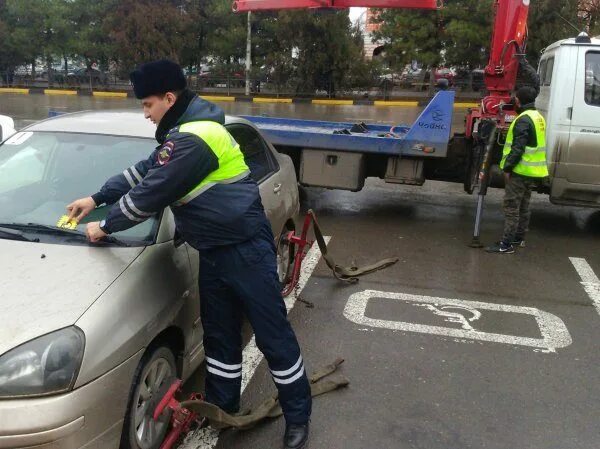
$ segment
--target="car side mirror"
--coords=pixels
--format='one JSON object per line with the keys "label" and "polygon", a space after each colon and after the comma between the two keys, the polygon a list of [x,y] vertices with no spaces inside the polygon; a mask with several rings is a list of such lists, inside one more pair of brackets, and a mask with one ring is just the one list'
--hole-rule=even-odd
{"label": "car side mirror", "polygon": [[0,142],[4,141],[16,132],[14,128],[14,122],[12,118],[7,116],[0,115]]}

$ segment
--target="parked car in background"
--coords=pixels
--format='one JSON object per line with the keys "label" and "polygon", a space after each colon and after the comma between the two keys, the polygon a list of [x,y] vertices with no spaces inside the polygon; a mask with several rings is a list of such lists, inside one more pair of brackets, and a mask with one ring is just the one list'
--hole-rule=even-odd
{"label": "parked car in background", "polygon": [[472,90],[477,91],[478,91],[482,90],[486,88],[484,80],[484,70],[482,69],[474,69],[471,74],[471,84]]}
{"label": "parked car in background", "polygon": [[414,69],[410,68],[404,70],[401,75],[400,80],[400,85],[403,87],[410,87],[414,85],[414,83],[424,82],[423,81],[424,74],[423,69],[418,68]]}
{"label": "parked car in background", "polygon": [[93,86],[98,85],[104,85],[108,84],[108,75],[100,70],[92,68],[81,68],[72,71],[67,74],[66,80],[68,84],[73,85],[85,84],[87,85],[92,84]]}
{"label": "parked car in background", "polygon": [[[126,168],[147,157],[156,144],[154,138],[155,128],[140,112],[110,111],[66,114],[31,125],[0,144],[0,271],[2,275],[0,298],[0,448],[73,449],[77,448],[128,449],[157,448],[167,429],[167,421],[154,421],[151,416],[160,392],[174,375],[187,380],[204,359],[198,283],[199,253],[176,236],[173,214],[169,208],[130,229],[110,235],[103,243],[89,244],[83,231],[85,222],[103,219],[109,207],[96,208],[75,231],[55,227],[68,202],[97,191],[107,178],[126,169],[129,176],[136,174]],[[227,116],[225,126],[239,144],[256,182],[278,243],[293,225],[299,206],[297,182],[291,158],[276,152],[249,121]],[[277,257],[280,280],[285,280],[293,256],[285,244],[279,244]]]}
{"label": "parked car in background", "polygon": [[440,79],[444,79],[448,80],[448,83],[450,87],[454,86],[455,77],[456,75],[453,69],[447,68],[437,68],[434,72],[434,82],[437,83]]}

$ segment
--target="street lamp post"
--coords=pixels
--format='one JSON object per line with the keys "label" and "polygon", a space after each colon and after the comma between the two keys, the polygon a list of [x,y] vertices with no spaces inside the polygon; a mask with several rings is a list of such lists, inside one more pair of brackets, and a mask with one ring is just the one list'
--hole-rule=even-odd
{"label": "street lamp post", "polygon": [[250,85],[251,79],[250,81],[251,63],[251,12],[249,11],[247,15],[247,31],[246,54],[246,65],[245,63],[246,71],[245,94],[247,96],[251,95],[250,94]]}

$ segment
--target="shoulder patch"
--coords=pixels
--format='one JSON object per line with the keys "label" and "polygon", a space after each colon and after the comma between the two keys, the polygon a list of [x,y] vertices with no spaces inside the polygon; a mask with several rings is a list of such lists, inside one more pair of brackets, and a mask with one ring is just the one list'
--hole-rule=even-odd
{"label": "shoulder patch", "polygon": [[157,161],[160,166],[165,165],[171,158],[173,152],[175,148],[174,142],[169,140],[165,142],[158,152],[157,155]]}

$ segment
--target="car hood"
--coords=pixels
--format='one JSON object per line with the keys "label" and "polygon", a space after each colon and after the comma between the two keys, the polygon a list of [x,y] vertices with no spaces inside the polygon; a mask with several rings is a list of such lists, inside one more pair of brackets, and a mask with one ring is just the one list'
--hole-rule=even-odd
{"label": "car hood", "polygon": [[36,337],[73,324],[144,249],[144,247],[125,248],[113,247],[98,247],[35,243],[7,240],[0,240],[0,355],[13,348]]}

